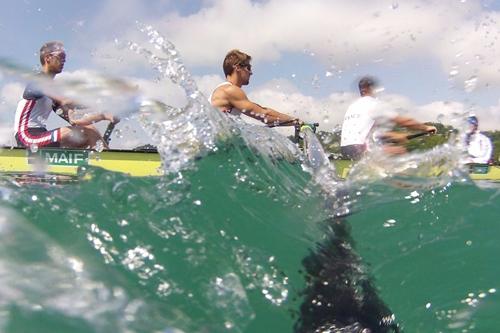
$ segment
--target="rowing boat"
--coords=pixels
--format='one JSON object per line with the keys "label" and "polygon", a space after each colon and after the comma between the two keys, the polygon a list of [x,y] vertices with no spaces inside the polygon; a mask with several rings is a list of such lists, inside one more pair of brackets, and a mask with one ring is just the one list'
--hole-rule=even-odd
{"label": "rowing boat", "polygon": [[0,173],[3,175],[57,175],[70,177],[74,177],[89,167],[98,167],[115,172],[119,172],[138,177],[153,176],[159,176],[163,174],[160,156],[156,151],[116,150],[107,150],[100,152],[90,150],[76,149],[45,148],[34,151],[29,149],[14,147],[15,148],[5,147],[0,148]]}
{"label": "rowing boat", "polygon": [[[15,147],[2,147],[0,151],[0,174],[5,175],[59,175],[73,178],[89,167],[97,167],[112,171],[126,174],[136,177],[159,176],[164,174],[159,154],[153,150],[106,150],[99,152],[90,150],[74,149],[46,148],[33,151],[28,149]],[[481,164],[470,165],[469,173],[472,179],[481,180],[500,181],[500,166],[493,166]],[[346,178],[352,165],[352,161],[342,160],[332,160],[339,178]]]}
{"label": "rowing boat", "polygon": [[[496,165],[480,164],[469,164],[468,169],[469,175],[472,180],[480,180],[495,181],[500,182],[500,166]],[[344,179],[348,176],[352,166],[352,161],[344,160],[333,160],[330,162],[334,163],[338,178]],[[439,170],[435,170],[436,175],[441,173]]]}

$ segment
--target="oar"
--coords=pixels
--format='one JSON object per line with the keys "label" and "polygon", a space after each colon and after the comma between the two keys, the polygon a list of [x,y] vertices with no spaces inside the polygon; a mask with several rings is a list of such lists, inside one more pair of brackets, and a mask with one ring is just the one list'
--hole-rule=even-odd
{"label": "oar", "polygon": [[111,122],[110,122],[107,127],[103,136],[103,140],[106,145],[109,145],[111,135],[115,127],[115,124],[117,123]]}
{"label": "oar", "polygon": [[406,136],[406,139],[410,140],[416,138],[430,134],[429,132],[418,132],[420,133],[411,134]]}
{"label": "oar", "polygon": [[[406,135],[405,138],[408,140],[414,139],[416,138],[430,134],[429,132],[418,132],[418,133]],[[399,141],[400,140],[389,138],[391,137],[385,137],[387,138],[382,137],[381,140],[381,142],[385,144],[392,143],[398,143]]]}
{"label": "oar", "polygon": [[313,123],[309,124],[301,124],[303,125],[297,124],[295,126],[295,134],[294,132],[295,143],[298,143],[300,139],[300,133],[303,126],[307,126],[307,127],[311,128],[314,133],[316,132],[316,129],[319,125],[319,123]]}

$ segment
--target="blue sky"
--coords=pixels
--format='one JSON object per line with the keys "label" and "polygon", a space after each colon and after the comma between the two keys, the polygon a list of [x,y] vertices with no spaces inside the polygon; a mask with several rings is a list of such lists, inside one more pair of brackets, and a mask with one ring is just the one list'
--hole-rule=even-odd
{"label": "blue sky", "polygon": [[[295,114],[306,120],[320,121],[327,130],[340,122],[348,105],[357,96],[355,82],[363,74],[376,75],[385,87],[382,97],[421,120],[435,121],[439,114],[474,112],[480,117],[482,129],[500,129],[500,47],[498,39],[500,30],[500,2],[487,0],[411,0],[403,1],[319,0],[303,1],[281,0],[256,1],[244,0],[147,0],[94,0],[78,1],[42,0],[5,0],[0,15],[0,39],[3,43],[0,57],[32,70],[38,65],[38,48],[46,40],[63,40],[68,54],[65,73],[88,70],[119,77],[136,77],[153,81],[152,71],[137,56],[116,47],[114,40],[138,42],[141,46],[148,44],[137,30],[136,21],[152,26],[176,45],[187,67],[199,83],[200,90],[208,95],[213,87],[223,79],[221,65],[224,55],[229,49],[238,48],[253,55],[254,74],[247,90],[251,99],[286,113]],[[0,110],[5,124],[8,120],[21,85],[4,78],[0,83]]]}

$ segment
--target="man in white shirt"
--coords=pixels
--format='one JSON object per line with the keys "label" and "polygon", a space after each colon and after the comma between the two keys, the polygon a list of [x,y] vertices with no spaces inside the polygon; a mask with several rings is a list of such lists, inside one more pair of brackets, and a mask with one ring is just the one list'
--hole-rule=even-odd
{"label": "man in white shirt", "polygon": [[[377,85],[376,80],[370,77],[363,77],[358,84],[361,97],[350,105],[345,115],[342,127],[341,142],[341,152],[346,159],[359,160],[369,148],[370,136],[374,135],[376,140],[400,144],[404,143],[407,139],[407,134],[403,133],[386,131],[382,133],[377,134],[377,129],[379,130],[389,122],[392,126],[397,125],[413,130],[435,133],[437,129],[433,126],[429,126],[419,122],[411,118],[399,115],[390,107],[380,102],[375,96],[375,92]],[[402,145],[384,144],[384,151],[391,154],[401,154],[407,151]]]}
{"label": "man in white shirt", "polygon": [[466,137],[467,150],[468,156],[465,163],[487,164],[490,162],[492,154],[492,144],[490,139],[478,130],[478,118],[475,116],[470,116],[467,120],[470,126]]}

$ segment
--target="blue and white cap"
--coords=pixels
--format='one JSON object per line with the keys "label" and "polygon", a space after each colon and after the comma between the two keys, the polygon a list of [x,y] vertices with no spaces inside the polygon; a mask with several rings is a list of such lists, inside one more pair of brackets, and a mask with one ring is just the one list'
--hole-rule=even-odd
{"label": "blue and white cap", "polygon": [[469,124],[476,125],[477,127],[478,123],[478,118],[474,115],[472,115],[467,118],[467,121]]}

